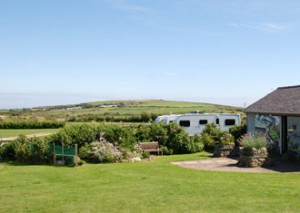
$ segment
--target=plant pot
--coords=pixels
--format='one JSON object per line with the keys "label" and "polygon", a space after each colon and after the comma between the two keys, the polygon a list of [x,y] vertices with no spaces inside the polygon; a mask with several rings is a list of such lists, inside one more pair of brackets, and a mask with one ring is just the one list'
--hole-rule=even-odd
{"label": "plant pot", "polygon": [[242,148],[241,153],[239,159],[238,165],[240,166],[247,167],[259,167],[264,165],[268,158],[268,152],[266,148],[258,149],[252,148],[252,150],[246,149],[248,150],[243,150]]}
{"label": "plant pot", "polygon": [[225,144],[219,143],[217,143],[214,150],[214,157],[227,157],[232,155],[235,145],[234,143]]}

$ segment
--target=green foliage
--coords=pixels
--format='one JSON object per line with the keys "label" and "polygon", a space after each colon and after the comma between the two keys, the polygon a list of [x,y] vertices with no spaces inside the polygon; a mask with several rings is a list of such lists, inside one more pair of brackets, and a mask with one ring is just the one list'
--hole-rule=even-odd
{"label": "green foliage", "polygon": [[262,149],[267,149],[268,147],[268,142],[265,135],[258,134],[260,135],[245,135],[241,137],[240,143],[243,147],[243,154],[247,156],[249,156],[253,155],[253,149],[259,150]]}
{"label": "green foliage", "polygon": [[0,146],[0,160],[3,161],[15,161],[16,159],[15,160],[15,155],[14,144],[11,142],[5,142],[7,143],[2,143]]}
{"label": "green foliage", "polygon": [[0,121],[0,129],[47,129],[45,128],[51,129],[51,128],[55,129],[56,128],[60,128],[65,126],[65,124],[64,122],[48,121],[42,121],[44,122],[38,121]]}
{"label": "green foliage", "polygon": [[88,162],[95,163],[101,163],[99,162],[110,163],[117,162],[121,161],[122,157],[122,156],[121,152],[114,147],[113,144],[106,142],[101,142],[95,141],[97,142],[93,142],[89,145],[89,149],[88,156],[86,159]]}
{"label": "green foliage", "polygon": [[221,130],[215,125],[217,124],[211,123],[209,124],[207,124],[204,129],[203,128],[202,134],[206,134],[205,133],[209,135],[214,141],[218,141],[220,140]]}
{"label": "green foliage", "polygon": [[20,135],[16,140],[12,142],[13,149],[15,154],[14,158],[18,163],[35,164],[40,164],[49,163],[51,159],[52,151],[51,147],[47,142],[42,140],[43,139],[35,138],[36,137],[27,139],[25,135]]}
{"label": "green foliage", "polygon": [[229,132],[223,131],[220,133],[220,142],[225,145],[229,144],[234,143],[234,138]]}
{"label": "green foliage", "polygon": [[104,136],[106,140],[116,145],[123,147],[133,148],[133,147],[136,143],[136,139],[134,136],[134,129],[130,127],[122,127],[124,128],[115,125],[111,125],[101,124],[102,125],[98,126],[97,131],[98,133],[103,132],[106,134]]}
{"label": "green foliage", "polygon": [[164,155],[172,155],[173,154],[173,150],[168,148],[167,146],[163,146],[162,149]]}
{"label": "green foliage", "polygon": [[79,148],[78,154],[81,159],[87,159],[89,155],[89,153],[90,147],[88,143],[85,143],[84,145]]}
{"label": "green foliage", "polygon": [[54,143],[58,145],[64,144],[66,146],[73,146],[76,144],[80,147],[86,143],[91,143],[91,142],[96,140],[97,134],[99,134],[98,130],[95,126],[86,124],[81,124],[83,125],[79,125],[67,126],[65,127],[60,131],[56,134],[49,136],[47,139],[49,143]]}
{"label": "green foliage", "polygon": [[175,154],[192,153],[200,151],[204,148],[201,140],[199,136],[195,137],[195,141],[193,138],[190,138],[184,129],[175,123],[171,123],[167,125],[160,123],[154,123],[150,125],[142,125],[138,126],[137,131],[136,129],[135,136],[138,142],[147,141],[157,141],[163,148],[163,153],[168,155],[169,154]]}
{"label": "green foliage", "polygon": [[213,138],[207,133],[203,133],[205,134],[202,134],[202,141],[204,145],[204,149],[207,151],[211,151],[213,150],[215,146],[215,142]]}
{"label": "green foliage", "polygon": [[170,149],[172,149],[174,154],[180,154],[187,153],[191,153],[190,146],[187,145],[190,143],[190,138],[188,134],[183,128],[178,125],[174,123],[170,123],[167,127],[168,133],[168,140],[167,140],[165,145]]}
{"label": "green foliage", "polygon": [[240,142],[243,147],[246,148],[252,149],[253,148],[258,149],[267,148],[268,144],[268,142],[265,135],[264,135],[258,134],[260,135],[245,135],[241,138]]}
{"label": "green foliage", "polygon": [[192,153],[199,152],[203,151],[204,149],[204,144],[201,137],[198,135],[196,135],[192,137],[191,140],[191,144],[193,144],[193,148]]}
{"label": "green foliage", "polygon": [[[160,123],[155,125],[154,123],[149,125],[141,125],[136,128],[134,127],[121,127],[114,125],[101,124],[99,125],[90,125],[86,124],[66,126],[57,133],[49,136],[43,139],[34,138],[28,139],[24,136],[20,136],[13,144],[13,146],[5,145],[0,149],[1,159],[11,160],[15,160],[20,163],[30,163],[32,164],[47,163],[51,157],[52,152],[51,148],[53,144],[59,145],[63,145],[67,147],[73,147],[76,143],[78,146],[80,159],[81,158],[91,162],[114,162],[124,158],[127,159],[136,149],[136,143],[144,141],[158,141],[159,144],[164,147],[162,151],[166,154],[177,154],[192,153],[202,151],[204,146],[202,138],[199,136],[189,137],[185,130],[178,125],[173,123],[166,125]],[[105,139],[113,145],[113,147],[107,144],[100,143],[100,145],[92,142],[99,140],[100,134],[103,131]],[[118,146],[119,151],[116,150]]]}
{"label": "green foliage", "polygon": [[247,126],[245,122],[240,125],[236,125],[232,127],[229,129],[229,133],[232,134],[235,140],[235,142],[239,141],[241,137],[247,133]]}

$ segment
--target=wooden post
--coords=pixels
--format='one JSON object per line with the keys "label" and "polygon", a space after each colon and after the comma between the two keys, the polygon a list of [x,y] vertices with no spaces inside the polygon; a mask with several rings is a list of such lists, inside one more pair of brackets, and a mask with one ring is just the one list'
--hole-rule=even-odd
{"label": "wooden post", "polygon": [[78,146],[79,145],[75,144],[75,153],[73,154],[75,154],[74,158],[74,162],[77,167],[78,161],[77,163],[78,150]]}
{"label": "wooden post", "polygon": [[62,160],[63,164],[65,164],[64,157],[64,143],[62,141]]}
{"label": "wooden post", "polygon": [[56,158],[55,147],[55,143],[53,143],[53,159],[55,166],[56,164]]}

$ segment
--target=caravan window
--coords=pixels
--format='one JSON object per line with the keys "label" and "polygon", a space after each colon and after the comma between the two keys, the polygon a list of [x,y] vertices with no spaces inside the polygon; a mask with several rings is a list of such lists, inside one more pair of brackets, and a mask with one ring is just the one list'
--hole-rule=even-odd
{"label": "caravan window", "polygon": [[179,125],[183,127],[190,127],[190,121],[188,120],[180,120]]}
{"label": "caravan window", "polygon": [[202,125],[206,125],[208,122],[208,120],[199,120],[199,124]]}
{"label": "caravan window", "polygon": [[225,119],[225,124],[226,126],[230,126],[235,125],[235,121],[236,123],[235,119]]}

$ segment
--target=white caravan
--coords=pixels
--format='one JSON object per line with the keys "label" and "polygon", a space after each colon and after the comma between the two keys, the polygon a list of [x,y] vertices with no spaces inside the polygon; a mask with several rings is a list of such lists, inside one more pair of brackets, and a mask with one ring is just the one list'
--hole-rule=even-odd
{"label": "white caravan", "polygon": [[172,114],[170,115],[166,115],[158,116],[155,120],[154,122],[157,123],[162,122],[160,123],[167,124],[174,122],[174,121],[179,115],[174,114],[174,115]]}
{"label": "white caravan", "polygon": [[241,124],[241,119],[239,114],[224,114],[226,113],[218,114],[198,114],[194,113],[196,114],[188,114],[178,115],[174,121],[174,123],[176,123],[183,127],[187,132],[188,132],[189,136],[193,136],[196,134],[200,135],[207,124],[212,123],[216,124],[222,131],[228,131],[230,127]]}

